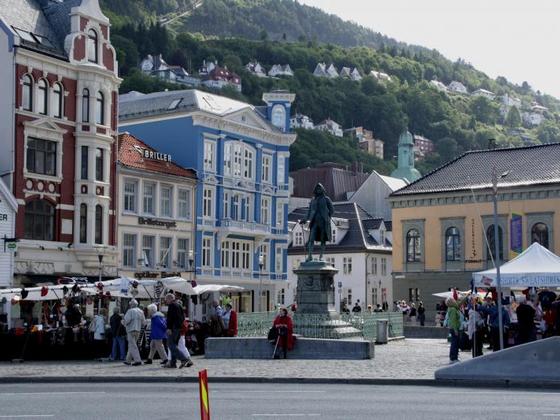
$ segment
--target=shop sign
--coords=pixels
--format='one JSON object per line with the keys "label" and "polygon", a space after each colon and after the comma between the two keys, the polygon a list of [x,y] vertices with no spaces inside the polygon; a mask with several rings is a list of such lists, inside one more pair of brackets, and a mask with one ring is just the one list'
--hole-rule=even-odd
{"label": "shop sign", "polygon": [[143,217],[139,217],[138,220],[138,224],[140,225],[159,226],[164,227],[168,229],[171,228],[175,228],[178,224],[174,221],[167,221],[150,218]]}
{"label": "shop sign", "polygon": [[0,222],[4,221],[8,221],[8,214],[0,214]]}
{"label": "shop sign", "polygon": [[136,150],[140,153],[143,158],[146,159],[162,161],[167,162],[171,162],[171,155],[169,154],[162,153],[152,150],[142,148],[138,146],[134,146]]}
{"label": "shop sign", "polygon": [[144,271],[140,271],[142,272],[138,272],[134,273],[134,277],[138,279],[151,278],[161,278],[176,277],[180,277],[182,273],[178,272],[172,272]]}

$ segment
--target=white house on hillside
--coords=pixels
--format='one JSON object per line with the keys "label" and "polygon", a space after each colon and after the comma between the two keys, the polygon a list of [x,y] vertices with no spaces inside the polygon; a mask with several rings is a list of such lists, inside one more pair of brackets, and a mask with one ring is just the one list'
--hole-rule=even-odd
{"label": "white house on hillside", "polygon": [[306,115],[301,114],[297,113],[292,117],[290,119],[290,127],[293,129],[299,128],[308,129],[313,129],[316,127],[315,126],[312,119]]}
{"label": "white house on hillside", "polygon": [[373,77],[379,81],[391,81],[391,77],[387,74],[386,73],[373,70],[371,70],[369,74],[369,75]]}
{"label": "white house on hillside", "polygon": [[316,130],[325,131],[337,137],[343,137],[343,131],[341,126],[337,123],[329,118],[314,126]]}
{"label": "white house on hillside", "polygon": [[282,76],[287,77],[293,77],[294,73],[291,68],[289,64],[284,65],[278,64],[274,64],[270,70],[269,69],[268,75],[271,77],[278,77]]}
{"label": "white house on hillside", "polygon": [[484,89],[478,89],[471,93],[472,96],[482,96],[490,100],[492,100],[494,99],[496,95],[492,92]]}
{"label": "white house on hillside", "polygon": [[468,90],[465,86],[465,85],[458,81],[452,81],[447,87],[450,92],[462,94],[468,94]]}
{"label": "white house on hillside", "polygon": [[257,76],[258,77],[267,77],[266,70],[261,65],[258,61],[250,61],[245,67],[247,71]]}
{"label": "white house on hillside", "polygon": [[447,86],[441,82],[437,80],[431,80],[429,83],[431,86],[441,91],[446,92],[447,92]]}

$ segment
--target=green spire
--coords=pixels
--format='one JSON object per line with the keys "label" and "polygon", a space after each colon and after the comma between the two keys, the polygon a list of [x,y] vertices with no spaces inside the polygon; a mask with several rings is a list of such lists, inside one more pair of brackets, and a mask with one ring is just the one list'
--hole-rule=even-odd
{"label": "green spire", "polygon": [[407,129],[399,136],[398,151],[398,168],[392,172],[391,176],[405,180],[410,183],[420,178],[421,176],[420,172],[414,167],[414,142],[412,134]]}

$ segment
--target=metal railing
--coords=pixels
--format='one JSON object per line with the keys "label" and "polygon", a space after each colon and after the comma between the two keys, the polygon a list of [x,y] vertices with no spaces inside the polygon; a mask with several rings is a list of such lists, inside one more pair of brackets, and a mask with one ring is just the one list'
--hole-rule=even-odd
{"label": "metal railing", "polygon": [[[339,320],[331,320],[327,315],[303,314],[290,314],[294,321],[294,332],[306,337],[332,339],[344,338],[346,334],[353,336],[358,335],[344,328],[352,327],[358,330],[360,335],[365,339],[375,341],[377,332],[377,320],[388,320],[389,337],[399,337],[404,335],[403,322],[403,315],[399,312],[385,312],[383,313],[341,314]],[[277,312],[256,312],[252,313],[238,313],[238,337],[260,337],[267,336]]]}

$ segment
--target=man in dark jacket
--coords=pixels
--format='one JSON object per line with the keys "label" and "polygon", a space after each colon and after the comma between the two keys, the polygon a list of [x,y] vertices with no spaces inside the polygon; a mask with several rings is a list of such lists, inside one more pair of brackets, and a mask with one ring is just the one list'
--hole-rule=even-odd
{"label": "man in dark jacket", "polygon": [[[126,338],[126,330],[122,322],[122,317],[119,308],[115,307],[113,310],[113,314],[110,319],[110,324],[112,336],[112,345],[111,360],[116,360],[120,360],[124,361],[126,354],[125,346]],[[118,359],[117,359],[117,352],[118,354]]]}
{"label": "man in dark jacket", "polygon": [[168,307],[166,320],[167,328],[168,345],[171,355],[169,362],[163,367],[172,368],[177,368],[177,359],[181,360],[180,368],[193,366],[193,362],[182,352],[179,350],[178,345],[180,337],[180,330],[185,319],[182,306],[177,302],[174,294],[170,293],[165,296],[165,301]]}
{"label": "man in dark jacket", "polygon": [[537,340],[536,339],[536,331],[534,321],[536,311],[531,304],[526,301],[524,301],[517,307],[516,312],[518,320],[518,344],[522,344]]}

